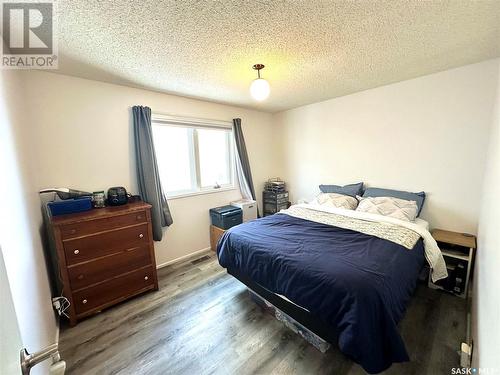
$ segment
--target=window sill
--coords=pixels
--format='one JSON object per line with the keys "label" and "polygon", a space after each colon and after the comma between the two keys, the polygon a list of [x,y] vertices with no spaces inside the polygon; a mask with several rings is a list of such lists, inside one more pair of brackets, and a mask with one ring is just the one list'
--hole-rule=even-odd
{"label": "window sill", "polygon": [[235,190],[239,190],[238,189],[237,187],[227,187],[225,188],[215,189],[203,191],[199,191],[190,193],[183,194],[172,196],[168,196],[166,197],[167,201],[185,198],[197,196],[202,195],[218,193],[231,191]]}

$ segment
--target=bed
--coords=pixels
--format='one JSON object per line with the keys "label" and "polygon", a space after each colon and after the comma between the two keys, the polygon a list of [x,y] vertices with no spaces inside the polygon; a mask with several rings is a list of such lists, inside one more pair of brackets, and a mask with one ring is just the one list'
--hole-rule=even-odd
{"label": "bed", "polygon": [[217,252],[220,265],[250,288],[298,321],[323,339],[338,346],[343,353],[359,364],[369,373],[378,373],[388,368],[392,363],[408,361],[409,357],[398,330],[398,324],[404,315],[408,303],[416,286],[419,274],[426,261],[430,264],[432,280],[446,277],[446,266],[440,251],[425,225],[420,225],[374,214],[299,203],[280,213],[233,227],[225,233],[218,243]]}

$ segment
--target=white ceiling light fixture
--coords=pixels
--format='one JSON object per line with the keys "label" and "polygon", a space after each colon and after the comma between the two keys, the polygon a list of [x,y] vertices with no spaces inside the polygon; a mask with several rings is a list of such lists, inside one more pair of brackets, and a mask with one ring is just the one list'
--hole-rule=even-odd
{"label": "white ceiling light fixture", "polygon": [[250,92],[252,97],[257,101],[262,101],[268,98],[270,91],[270,86],[268,82],[260,76],[260,70],[266,67],[262,64],[253,64],[253,69],[257,70],[258,78],[252,81],[250,88]]}

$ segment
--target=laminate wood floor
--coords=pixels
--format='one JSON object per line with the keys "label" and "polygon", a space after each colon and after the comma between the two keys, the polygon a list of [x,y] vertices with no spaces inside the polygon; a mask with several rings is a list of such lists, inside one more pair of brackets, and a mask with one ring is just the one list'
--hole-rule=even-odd
{"label": "laminate wood floor", "polygon": [[[253,374],[334,374],[345,375],[364,374],[363,369],[346,358],[333,345],[324,355],[256,305],[250,298],[244,285],[229,275],[219,266],[213,253],[207,253],[194,259],[159,269],[160,291],[148,293],[104,311],[79,323],[75,328],[62,327],[60,342],[61,357],[66,361],[68,374]],[[419,285],[400,328],[412,361],[394,365],[383,374],[451,374],[451,368],[460,365],[457,350],[465,335],[465,304],[463,300]]]}

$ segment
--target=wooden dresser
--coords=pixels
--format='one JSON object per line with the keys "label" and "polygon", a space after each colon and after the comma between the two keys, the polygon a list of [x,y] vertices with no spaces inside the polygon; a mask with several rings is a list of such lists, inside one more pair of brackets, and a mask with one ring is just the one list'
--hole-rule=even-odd
{"label": "wooden dresser", "polygon": [[53,232],[60,278],[62,283],[63,294],[71,303],[68,313],[71,325],[75,325],[78,320],[148,290],[158,290],[158,285],[152,235],[150,205],[143,202],[135,202],[121,206],[96,209],[81,213],[57,216],[51,219],[51,228]]}

